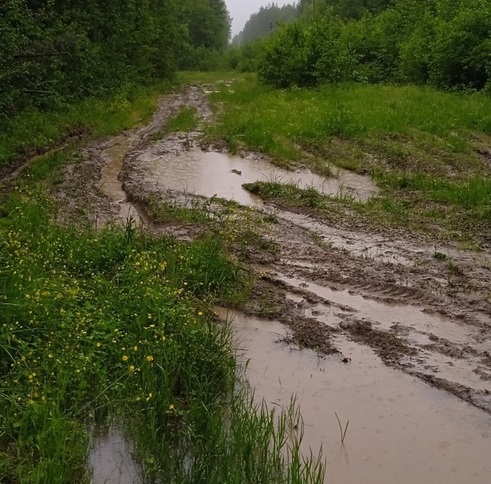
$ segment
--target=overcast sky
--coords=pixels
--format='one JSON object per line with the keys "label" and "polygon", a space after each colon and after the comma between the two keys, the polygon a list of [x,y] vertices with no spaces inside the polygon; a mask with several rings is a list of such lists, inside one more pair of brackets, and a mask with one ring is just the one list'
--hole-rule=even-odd
{"label": "overcast sky", "polygon": [[261,6],[265,6],[271,3],[275,3],[279,6],[287,4],[295,4],[297,0],[225,0],[227,5],[228,10],[232,19],[232,37],[240,32],[251,15],[259,10]]}

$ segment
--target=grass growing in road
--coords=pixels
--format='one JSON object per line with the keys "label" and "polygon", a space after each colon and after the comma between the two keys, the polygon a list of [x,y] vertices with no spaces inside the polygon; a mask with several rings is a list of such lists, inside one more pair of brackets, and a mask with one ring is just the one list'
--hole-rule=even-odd
{"label": "grass growing in road", "polygon": [[157,133],[152,137],[153,141],[161,139],[170,133],[181,132],[187,132],[192,130],[196,128],[198,124],[197,113],[196,108],[192,107],[185,107],[179,111],[176,115],[170,118],[166,124],[163,130]]}

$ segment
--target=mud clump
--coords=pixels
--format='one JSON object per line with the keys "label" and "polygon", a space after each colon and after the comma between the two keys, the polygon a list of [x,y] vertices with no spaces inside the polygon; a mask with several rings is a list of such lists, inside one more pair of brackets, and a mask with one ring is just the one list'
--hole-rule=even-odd
{"label": "mud clump", "polygon": [[358,320],[353,320],[340,325],[345,330],[350,334],[353,340],[358,343],[362,343],[370,346],[383,361],[389,364],[398,363],[402,356],[413,356],[417,354],[417,351],[403,343],[397,336],[388,332],[377,330],[373,328],[370,322]]}

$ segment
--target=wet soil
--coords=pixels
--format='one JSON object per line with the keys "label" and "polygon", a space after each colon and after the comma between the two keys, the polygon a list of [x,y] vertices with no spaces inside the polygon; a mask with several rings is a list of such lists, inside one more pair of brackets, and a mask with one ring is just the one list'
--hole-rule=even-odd
{"label": "wet soil", "polygon": [[[293,391],[302,399],[320,393],[303,407],[304,420],[318,433],[314,440],[328,446],[340,433],[332,419],[335,410],[365,433],[355,434],[350,424],[348,439],[357,450],[340,447],[334,459],[340,482],[461,482],[463,476],[476,483],[486,482],[490,471],[485,457],[491,450],[491,250],[470,251],[449,242],[399,229],[374,227],[368,219],[354,222],[347,211],[327,219],[281,209],[256,198],[242,188],[242,184],[254,178],[265,179],[280,170],[262,154],[244,153],[239,157],[229,157],[222,146],[202,146],[202,127],[213,118],[204,92],[213,90],[211,86],[192,86],[163,98],[150,125],[88,146],[81,160],[66,169],[65,180],[57,190],[68,215],[83,215],[98,225],[136,220],[146,231],[169,234],[187,240],[207,229],[201,224],[170,223],[158,225],[151,220],[146,206],[151,198],[178,204],[217,196],[232,199],[271,216],[271,224],[256,227],[262,237],[277,248],[272,255],[253,251],[246,261],[257,274],[257,283],[250,301],[241,308],[242,313],[255,318],[252,326],[243,318],[244,339],[259,335],[256,349],[251,355],[253,367],[258,361],[268,375],[265,381],[248,374],[254,388],[264,385],[264,398],[285,403]],[[353,195],[361,200],[378,193],[370,179],[339,172],[338,178],[324,179],[309,172],[281,172],[280,180],[311,184],[327,193],[343,193],[347,186]],[[195,107],[201,123],[194,132],[172,133],[159,140],[154,140],[168,119],[184,107]],[[318,360],[308,351],[294,351],[273,341],[316,350]],[[257,327],[266,325],[279,334],[274,338]],[[288,386],[282,386],[292,373]],[[328,405],[329,418],[323,412]]]}

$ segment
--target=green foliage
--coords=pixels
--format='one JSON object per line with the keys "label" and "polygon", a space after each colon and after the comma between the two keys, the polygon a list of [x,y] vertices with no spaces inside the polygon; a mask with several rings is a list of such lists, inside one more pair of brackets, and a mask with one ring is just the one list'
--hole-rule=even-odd
{"label": "green foliage", "polygon": [[311,50],[312,42],[312,37],[311,32],[299,23],[293,23],[280,30],[266,47],[266,52],[259,66],[258,75],[261,80],[277,88],[283,88],[291,86],[313,86],[316,82],[316,77],[313,71],[314,54]]}
{"label": "green foliage", "polygon": [[216,52],[226,47],[229,34],[229,20],[224,0],[208,0],[180,2],[176,0],[122,0],[118,1],[94,0],[83,2],[76,0],[39,2],[28,0],[5,0],[0,3],[0,36],[2,43],[0,54],[0,123],[32,107],[44,109],[63,106],[90,96],[102,96],[119,90],[126,85],[143,85],[171,77],[178,62],[185,68],[202,57],[217,58]]}
{"label": "green foliage", "polygon": [[451,20],[439,22],[437,26],[430,67],[430,78],[433,83],[446,88],[458,87],[483,89],[490,77],[491,61],[491,7],[489,2],[477,0],[471,2],[466,2]]}
{"label": "green foliage", "polygon": [[331,15],[326,15],[309,28],[302,23],[295,23],[287,26],[283,29],[266,44],[266,53],[261,59],[258,72],[259,80],[278,88],[283,88],[291,86],[306,87],[317,85],[326,82],[338,82],[344,80],[354,79],[356,74],[355,69],[356,63],[354,54],[341,37],[343,24],[339,19]]}
{"label": "green foliage", "polygon": [[358,19],[367,13],[378,13],[385,9],[393,3],[393,0],[300,0],[298,5],[299,11],[302,15],[311,17],[322,13],[329,8],[337,15],[345,19]]}
{"label": "green foliage", "polygon": [[179,2],[179,21],[184,35],[183,42],[178,53],[178,65],[180,69],[189,70],[215,70],[222,67],[221,56],[228,43],[230,32],[230,20],[224,0],[186,0]]}
{"label": "green foliage", "polygon": [[227,63],[229,68],[237,70],[241,72],[256,72],[258,69],[265,51],[265,47],[269,39],[263,38],[260,39],[254,40],[238,46],[232,46],[227,50],[226,55]]}
{"label": "green foliage", "polygon": [[261,80],[276,87],[305,86],[315,86],[323,83],[356,80],[371,82],[404,82],[420,84],[427,82],[444,89],[482,89],[489,85],[491,69],[491,8],[488,0],[457,0],[450,2],[443,0],[398,0],[394,2],[317,2],[315,11],[313,2],[300,2],[305,19],[277,32],[266,46],[258,71]]}

